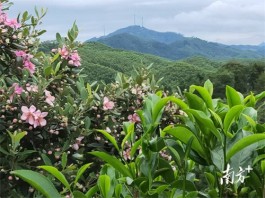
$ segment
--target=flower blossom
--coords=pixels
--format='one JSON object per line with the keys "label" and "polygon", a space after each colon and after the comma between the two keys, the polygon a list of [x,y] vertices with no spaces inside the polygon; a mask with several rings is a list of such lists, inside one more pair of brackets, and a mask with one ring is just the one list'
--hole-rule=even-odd
{"label": "flower blossom", "polygon": [[66,47],[66,46],[61,47],[63,48],[58,48],[58,52],[61,56],[62,58],[67,59],[68,59],[69,56],[69,52],[67,48]]}
{"label": "flower blossom", "polygon": [[139,116],[135,113],[133,114],[128,116],[128,120],[131,122],[137,123],[135,122],[140,122],[140,120]]}
{"label": "flower blossom", "polygon": [[0,11],[0,23],[5,23],[6,19],[7,19],[7,15],[5,13],[1,13]]}
{"label": "flower blossom", "polygon": [[48,112],[42,112],[39,110],[37,110],[34,114],[34,121],[33,125],[35,129],[37,126],[44,126],[48,123],[47,122],[44,118],[45,117],[48,115]]}
{"label": "flower blossom", "polygon": [[68,63],[77,67],[81,65],[80,60],[81,60],[79,55],[78,54],[76,50],[72,53],[71,53],[69,58],[71,59],[68,61]]}
{"label": "flower blossom", "polygon": [[26,90],[30,92],[38,92],[38,86],[37,85],[33,85],[27,84],[26,86]]}
{"label": "flower blossom", "polygon": [[123,156],[125,160],[131,160],[131,156],[130,155],[131,150],[132,149],[128,148],[127,149],[123,151]]}
{"label": "flower blossom", "polygon": [[104,97],[103,102],[103,110],[110,110],[114,108],[114,102],[110,101],[107,97]]}
{"label": "flower blossom", "polygon": [[25,120],[28,123],[32,125],[34,124],[34,119],[36,108],[34,105],[31,105],[30,108],[26,107],[27,106],[22,106],[21,109],[22,113],[23,113],[21,117],[21,120]]}
{"label": "flower blossom", "polygon": [[25,69],[29,70],[29,71],[32,75],[35,71],[35,65],[29,60],[34,57],[33,56],[33,55],[27,53],[21,50],[17,50],[16,52],[15,50],[15,55],[18,57],[22,57],[23,61],[23,65]]}
{"label": "flower blossom", "polygon": [[32,75],[35,71],[35,65],[28,60],[25,60],[24,63],[24,69],[25,67],[28,71],[29,69],[29,71]]}
{"label": "flower blossom", "polygon": [[72,147],[74,150],[78,150],[79,149],[79,145],[81,145],[81,141],[83,140],[84,136],[79,136],[81,137],[76,138],[76,143],[72,145]]}
{"label": "flower blossom", "polygon": [[22,27],[20,26],[22,25],[17,22],[17,19],[6,19],[4,23],[5,25],[15,29]]}
{"label": "flower blossom", "polygon": [[10,101],[12,102],[15,95],[21,95],[21,94],[24,90],[21,86],[20,87],[18,83],[14,83],[13,82],[12,87],[14,90],[12,94],[10,96]]}
{"label": "flower blossom", "polygon": [[36,111],[36,107],[33,105],[31,105],[30,108],[26,107],[27,106],[22,106],[21,109],[22,113],[21,118],[21,120],[24,120],[31,125],[35,126],[33,127],[36,128],[38,126],[44,126],[48,123],[47,122],[44,118],[45,117],[48,115],[48,112],[42,112],[39,110]]}
{"label": "flower blossom", "polygon": [[54,103],[55,98],[56,97],[52,96],[50,91],[46,90],[43,92],[45,92],[45,96],[46,96],[45,102],[52,106],[54,106],[53,101]]}
{"label": "flower blossom", "polygon": [[26,52],[25,52],[21,50],[17,50],[16,52],[15,50],[15,55],[18,57],[25,57],[27,55]]}

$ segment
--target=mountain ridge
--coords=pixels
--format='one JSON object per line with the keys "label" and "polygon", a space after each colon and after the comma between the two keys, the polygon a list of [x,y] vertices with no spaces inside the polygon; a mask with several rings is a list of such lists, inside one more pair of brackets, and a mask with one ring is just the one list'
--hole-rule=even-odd
{"label": "mountain ridge", "polygon": [[130,26],[123,28],[119,29],[103,37],[89,39],[88,41],[94,41],[102,43],[114,48],[133,51],[150,54],[173,60],[177,60],[194,56],[202,56],[213,59],[220,59],[243,58],[261,58],[265,57],[265,46],[262,42],[260,45],[227,45],[219,43],[207,41],[196,37],[186,37],[181,34],[172,32],[159,32],[152,30],[139,26]]}

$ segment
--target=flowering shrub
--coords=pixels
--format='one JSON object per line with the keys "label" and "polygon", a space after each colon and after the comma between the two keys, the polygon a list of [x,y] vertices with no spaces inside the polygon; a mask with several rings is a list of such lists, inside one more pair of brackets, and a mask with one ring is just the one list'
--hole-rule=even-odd
{"label": "flowering shrub", "polygon": [[74,153],[81,144],[82,139],[89,134],[89,124],[83,122],[85,117],[84,113],[89,109],[91,105],[83,91],[84,87],[80,82],[83,79],[78,79],[79,68],[81,61],[77,51],[78,43],[74,41],[78,34],[77,26],[74,24],[72,29],[68,33],[68,38],[62,38],[59,33],[56,36],[59,44],[59,48],[51,51],[50,56],[38,51],[38,47],[39,41],[38,36],[45,32],[37,30],[36,27],[46,12],[42,9],[40,13],[36,10],[36,17],[30,15],[26,12],[16,19],[9,19],[5,11],[9,6],[8,0],[0,2],[0,27],[0,40],[1,44],[0,53],[0,104],[1,110],[0,115],[1,143],[0,155],[1,179],[0,181],[1,185],[0,196],[26,196],[28,192],[24,192],[25,183],[20,187],[22,181],[14,179],[10,174],[10,171],[23,168],[33,168],[44,163],[52,164],[58,166],[63,153]]}

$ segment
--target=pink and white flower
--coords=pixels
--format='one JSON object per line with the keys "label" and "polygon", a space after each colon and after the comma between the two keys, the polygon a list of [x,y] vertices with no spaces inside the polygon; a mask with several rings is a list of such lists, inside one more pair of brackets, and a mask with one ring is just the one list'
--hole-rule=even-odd
{"label": "pink and white flower", "polygon": [[135,122],[140,122],[140,120],[139,116],[135,113],[133,114],[128,116],[128,120],[131,122],[137,123]]}
{"label": "pink and white flower", "polygon": [[21,109],[22,113],[23,113],[21,117],[21,120],[25,120],[28,123],[32,125],[34,124],[34,120],[36,108],[34,105],[31,105],[30,108],[26,107],[27,106],[22,106]]}
{"label": "pink and white flower", "polygon": [[81,142],[84,138],[84,136],[79,136],[81,137],[76,138],[76,143],[72,145],[72,147],[74,150],[78,150],[80,145],[81,145]]}
{"label": "pink and white flower", "polygon": [[58,52],[61,56],[62,58],[67,59],[68,59],[69,56],[69,52],[67,48],[66,47],[66,46],[61,47],[63,48],[58,48]]}
{"label": "pink and white flower", "polygon": [[27,84],[26,86],[26,90],[30,92],[38,92],[38,86],[36,85],[31,85]]}
{"label": "pink and white flower", "polygon": [[38,111],[34,105],[31,105],[30,108],[26,107],[27,106],[22,106],[21,109],[22,113],[21,118],[21,120],[24,120],[35,128],[38,126],[40,126],[42,127],[46,125],[47,123],[48,122],[44,119],[48,114],[48,112],[41,112],[39,109]]}
{"label": "pink and white flower", "polygon": [[55,98],[56,97],[52,96],[50,91],[46,90],[44,90],[45,94],[46,97],[45,102],[52,106],[54,106],[53,101],[54,103]]}
{"label": "pink and white flower", "polygon": [[32,75],[35,71],[35,65],[34,64],[29,61],[31,60],[25,60],[24,63],[24,69],[25,67],[28,71],[29,69],[29,71]]}
{"label": "pink and white flower", "polygon": [[6,19],[4,23],[5,25],[15,29],[17,29],[21,27],[21,24],[18,23],[17,19]]}
{"label": "pink and white flower", "polygon": [[20,87],[18,83],[13,83],[12,87],[14,90],[12,94],[10,96],[10,101],[12,102],[15,95],[21,95],[24,90],[21,86]]}
{"label": "pink and white flower", "polygon": [[104,96],[103,103],[103,110],[110,110],[114,108],[114,102],[110,101],[109,98],[105,97]]}
{"label": "pink and white flower", "polygon": [[69,58],[70,58],[69,62],[68,63],[77,67],[81,65],[80,61],[81,59],[76,50],[72,53],[71,53]]}
{"label": "pink and white flower", "polygon": [[47,122],[44,118],[45,117],[48,115],[48,112],[42,112],[39,110],[37,110],[34,114],[34,121],[33,125],[35,129],[37,126],[44,126],[48,123]]}

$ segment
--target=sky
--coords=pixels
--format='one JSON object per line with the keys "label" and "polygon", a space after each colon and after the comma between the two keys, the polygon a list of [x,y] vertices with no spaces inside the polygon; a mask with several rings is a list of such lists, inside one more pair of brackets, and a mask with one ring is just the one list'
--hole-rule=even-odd
{"label": "sky", "polygon": [[209,41],[227,44],[247,44],[256,45],[265,41],[265,0],[13,0],[14,6],[10,7],[9,15],[15,17],[18,13],[26,10],[34,15],[34,7],[48,9],[47,15],[44,18],[40,29],[46,29],[47,31],[41,39],[44,40],[54,40],[57,32],[61,32],[61,35],[66,35],[67,31],[76,20],[79,30],[78,41],[84,41],[94,37],[104,36],[104,31],[106,35],[118,29],[133,25],[142,25],[146,28],[161,32],[174,32],[183,34],[185,36],[197,37]]}

